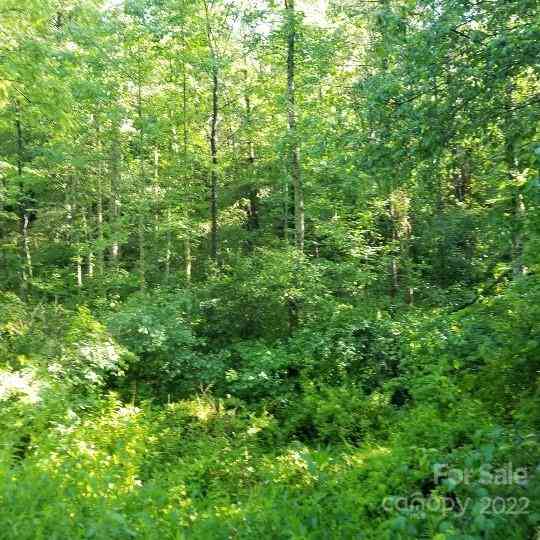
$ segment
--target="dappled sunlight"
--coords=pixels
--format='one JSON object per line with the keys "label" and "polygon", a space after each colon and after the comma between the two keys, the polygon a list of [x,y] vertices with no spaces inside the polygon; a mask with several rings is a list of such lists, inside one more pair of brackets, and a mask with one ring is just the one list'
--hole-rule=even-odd
{"label": "dappled sunlight", "polygon": [[12,397],[21,399],[23,403],[32,404],[37,404],[42,398],[42,393],[46,385],[32,369],[25,369],[27,370],[15,372],[0,370],[0,402],[5,401]]}
{"label": "dappled sunlight", "polygon": [[525,0],[0,0],[0,540],[540,540],[540,2]]}

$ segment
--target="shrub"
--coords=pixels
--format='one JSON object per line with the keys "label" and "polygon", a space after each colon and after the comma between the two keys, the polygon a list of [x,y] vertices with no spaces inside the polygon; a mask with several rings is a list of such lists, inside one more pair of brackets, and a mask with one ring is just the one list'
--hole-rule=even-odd
{"label": "shrub", "polygon": [[207,366],[201,364],[198,352],[203,343],[193,332],[194,320],[190,318],[192,300],[188,295],[180,292],[162,293],[157,292],[151,295],[141,294],[134,295],[108,318],[108,327],[117,340],[137,357],[130,364],[125,386],[129,387],[135,381],[141,382],[137,392],[140,398],[155,396],[166,401],[168,395],[176,396],[183,395],[199,387],[204,378],[204,370]]}

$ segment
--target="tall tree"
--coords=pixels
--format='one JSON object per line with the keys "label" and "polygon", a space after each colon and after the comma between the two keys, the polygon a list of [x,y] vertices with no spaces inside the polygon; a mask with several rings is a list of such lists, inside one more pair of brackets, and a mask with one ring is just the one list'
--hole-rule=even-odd
{"label": "tall tree", "polygon": [[294,194],[295,228],[295,243],[298,250],[304,252],[305,230],[305,220],[304,195],[300,159],[300,146],[298,138],[295,78],[295,52],[297,37],[297,17],[294,0],[285,0],[287,51],[287,86],[286,90],[289,152],[289,172],[292,182]]}

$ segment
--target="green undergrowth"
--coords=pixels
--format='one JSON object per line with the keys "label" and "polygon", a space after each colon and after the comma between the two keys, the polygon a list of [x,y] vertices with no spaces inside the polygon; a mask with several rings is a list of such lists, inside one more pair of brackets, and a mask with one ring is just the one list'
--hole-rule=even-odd
{"label": "green undergrowth", "polygon": [[[139,407],[123,404],[112,395],[90,408],[52,412],[46,429],[37,433],[32,421],[11,437],[3,436],[0,517],[4,538],[149,538],[333,538],[486,538],[525,538],[538,519],[539,484],[536,478],[527,486],[495,486],[492,496],[528,496],[531,501],[526,518],[517,520],[515,516],[484,516],[478,504],[489,492],[475,484],[429,486],[437,463],[448,463],[457,468],[511,462],[515,466],[531,467],[539,457],[538,440],[523,432],[519,444],[516,440],[517,432],[501,428],[486,420],[486,411],[471,400],[444,416],[432,406],[419,406],[403,415],[384,442],[359,445],[343,443],[309,445],[293,440],[280,442],[279,425],[269,413],[253,414],[206,398],[180,402],[157,409],[143,404]],[[453,511],[393,511],[394,497],[418,502],[442,498],[450,490],[473,502],[464,517]],[[20,405],[7,412],[13,423],[21,414]]]}
{"label": "green undergrowth", "polygon": [[[144,373],[141,357],[84,309],[74,313],[46,307],[29,319],[27,307],[13,296],[3,295],[4,314],[0,322],[3,363],[0,393],[0,537],[12,539],[220,539],[237,538],[314,539],[524,539],[533,537],[540,522],[540,417],[538,376],[540,344],[534,337],[534,326],[540,319],[540,286],[532,277],[455,313],[411,311],[400,320],[358,320],[352,311],[326,322],[313,337],[317,344],[307,345],[308,327],[273,345],[259,341],[232,345],[213,369],[223,373],[220,383],[183,397],[170,396],[168,384],[176,377],[172,366],[161,398],[140,397],[130,386],[130,373]],[[183,329],[181,362],[195,362],[206,351]],[[488,476],[509,467],[523,475],[519,480]],[[167,332],[154,347],[161,356]],[[128,311],[121,328],[127,328],[134,311]],[[155,366],[159,356],[146,356],[150,366]],[[267,357],[266,374],[260,374]]]}

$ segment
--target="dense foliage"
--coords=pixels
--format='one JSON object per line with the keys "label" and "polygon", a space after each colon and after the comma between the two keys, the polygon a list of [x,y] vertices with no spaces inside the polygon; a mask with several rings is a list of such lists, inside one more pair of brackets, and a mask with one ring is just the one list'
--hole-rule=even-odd
{"label": "dense foliage", "polygon": [[0,14],[0,539],[342,539],[527,540],[540,535],[540,10],[536,0],[284,0],[2,0]]}

